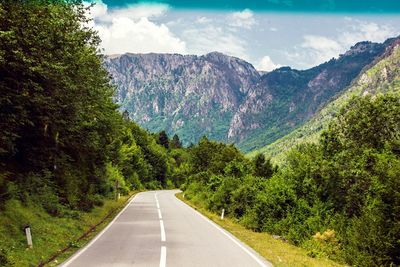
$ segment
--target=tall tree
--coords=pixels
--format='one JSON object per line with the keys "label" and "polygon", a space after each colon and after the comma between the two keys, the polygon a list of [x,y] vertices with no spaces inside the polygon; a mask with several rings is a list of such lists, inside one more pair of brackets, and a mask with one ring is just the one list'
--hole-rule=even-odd
{"label": "tall tree", "polygon": [[59,196],[66,202],[77,202],[81,198],[85,198],[100,189],[104,180],[98,169],[103,168],[108,158],[114,137],[119,134],[118,125],[121,119],[111,98],[113,91],[97,50],[99,39],[95,32],[87,27],[88,20],[85,16],[87,9],[78,1],[48,0],[14,1],[0,0],[0,7],[0,163],[1,172],[10,174],[5,179],[20,180],[27,183],[26,175],[33,172],[38,173],[45,171],[50,174],[36,177],[47,177],[52,183],[56,183]]}
{"label": "tall tree", "polygon": [[169,147],[169,139],[167,134],[164,130],[160,132],[158,136],[158,143],[168,149]]}
{"label": "tall tree", "polygon": [[180,140],[178,135],[176,134],[175,134],[172,139],[171,143],[170,144],[171,148],[182,148],[182,144]]}
{"label": "tall tree", "polygon": [[271,162],[272,161],[268,158],[266,159],[264,155],[260,153],[261,154],[257,154],[255,158],[253,159],[254,169],[254,175],[257,176],[267,178],[271,178],[274,173],[276,169]]}

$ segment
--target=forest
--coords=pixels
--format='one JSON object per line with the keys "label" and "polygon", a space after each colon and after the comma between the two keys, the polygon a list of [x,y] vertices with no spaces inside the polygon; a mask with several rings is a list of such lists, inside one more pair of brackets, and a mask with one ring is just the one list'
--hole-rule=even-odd
{"label": "forest", "polygon": [[[44,210],[50,216],[62,218],[71,216],[76,212],[89,212],[117,193],[127,194],[133,190],[181,188],[193,202],[215,212],[225,209],[226,215],[250,229],[282,236],[290,242],[307,249],[311,257],[327,256],[337,261],[357,266],[387,266],[400,265],[400,115],[400,94],[383,94],[375,96],[354,97],[331,123],[316,144],[301,144],[290,151],[286,159],[278,167],[262,154],[249,159],[233,145],[216,142],[204,137],[197,143],[183,148],[177,134],[170,138],[165,132],[151,133],[141,128],[113,103],[114,88],[103,66],[97,33],[90,28],[85,13],[87,8],[78,1],[49,0],[19,1],[0,0],[0,210],[6,215],[9,202]],[[0,263],[10,263],[7,240],[0,239]]]}

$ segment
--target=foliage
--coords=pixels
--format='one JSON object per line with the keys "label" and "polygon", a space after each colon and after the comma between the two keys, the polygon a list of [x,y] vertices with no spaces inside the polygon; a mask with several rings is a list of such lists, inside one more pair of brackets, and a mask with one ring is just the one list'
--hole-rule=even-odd
{"label": "foliage", "polygon": [[277,166],[274,167],[272,163],[271,164],[271,159],[269,158],[266,159],[264,155],[260,153],[261,154],[255,155],[257,156],[253,159],[254,169],[254,175],[257,176],[267,178],[273,177],[272,176],[277,169]]}
{"label": "foliage", "polygon": [[[4,223],[19,212],[25,212],[25,207],[33,207],[37,213],[21,219],[26,223],[40,220],[39,216],[61,221],[79,216],[107,203],[107,198],[114,198],[116,190],[125,195],[133,189],[174,187],[184,179],[186,157],[184,152],[178,152],[179,140],[175,138],[175,147],[168,150],[168,146],[157,144],[158,139],[129,120],[129,113],[120,114],[112,100],[114,89],[111,85],[109,75],[103,67],[103,58],[98,49],[99,39],[95,32],[88,27],[87,8],[79,1],[60,0],[54,1],[47,0],[13,1],[0,0],[0,180],[0,221]],[[0,237],[0,262],[12,262],[14,253],[8,251],[10,241],[5,234]],[[23,235],[18,231],[16,243],[18,248],[24,247]],[[15,228],[21,227],[12,218],[9,224]],[[58,238],[54,246],[60,245]],[[10,205],[16,205],[14,210]],[[176,168],[177,174],[172,173]]]}
{"label": "foliage", "polygon": [[337,95],[328,103],[319,110],[316,115],[307,122],[285,136],[268,145],[253,151],[247,155],[253,157],[259,153],[262,153],[272,158],[274,162],[283,163],[286,157],[286,152],[299,144],[307,142],[310,143],[317,143],[322,132],[327,129],[330,123],[348,103],[350,99],[355,96],[361,96],[367,94],[375,95],[380,94],[385,94],[389,92],[400,92],[400,45],[393,45],[386,53],[385,57],[381,58],[377,63],[368,68],[353,82],[349,88]]}
{"label": "foliage", "polygon": [[176,134],[175,133],[172,139],[170,144],[171,148],[182,148],[182,144],[178,135]]}
{"label": "foliage", "polygon": [[169,139],[167,133],[165,131],[161,131],[158,136],[158,141],[157,139],[158,144],[159,144],[163,146],[167,149],[169,148]]}
{"label": "foliage", "polygon": [[[10,225],[17,239],[16,246],[20,248],[25,241],[17,232],[20,227],[13,216],[24,221],[38,221],[42,216],[51,221],[75,219],[107,203],[106,198],[114,197],[116,189],[125,194],[134,189],[153,189],[181,187],[189,198],[216,213],[225,208],[226,214],[252,230],[268,232],[310,249],[310,256],[327,255],[337,260],[360,266],[400,265],[400,181],[400,98],[398,94],[391,94],[357,97],[341,102],[342,111],[336,111],[337,118],[326,126],[315,143],[298,145],[287,154],[284,165],[278,169],[265,155],[258,155],[252,160],[247,159],[234,145],[216,142],[204,137],[196,144],[184,149],[177,134],[170,140],[165,131],[155,134],[149,133],[130,120],[128,113],[121,115],[112,101],[113,90],[97,47],[99,40],[95,32],[86,27],[85,7],[77,1],[50,1],[46,0],[18,1],[0,1],[0,156],[0,197],[1,221]],[[0,242],[0,261],[9,263],[15,260],[5,237]],[[36,214],[26,211],[31,206],[40,211]],[[381,73],[371,68],[369,75]]]}
{"label": "foliage", "polygon": [[[215,154],[223,154],[228,145],[217,144],[204,139],[191,150],[193,166],[192,174],[183,188],[189,198],[215,212],[225,209],[227,214],[247,227],[256,231],[264,231],[280,236],[309,250],[309,255],[313,257],[325,256],[357,266],[386,266],[400,264],[400,249],[398,241],[400,236],[399,216],[400,212],[400,155],[399,151],[400,129],[400,95],[388,93],[384,95],[358,97],[352,98],[322,134],[317,144],[302,144],[288,152],[285,163],[278,171],[261,155],[256,156],[251,162],[242,159],[240,155],[222,157]],[[221,159],[228,159],[228,162],[221,163]]]}

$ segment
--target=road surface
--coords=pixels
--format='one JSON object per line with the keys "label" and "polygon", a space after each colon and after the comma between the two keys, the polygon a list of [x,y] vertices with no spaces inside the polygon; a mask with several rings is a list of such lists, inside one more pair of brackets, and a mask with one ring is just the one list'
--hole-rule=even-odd
{"label": "road surface", "polygon": [[248,247],[193,209],[175,197],[176,190],[155,191],[138,193],[107,227],[101,232],[86,246],[73,255],[61,267],[123,267],[128,266],[149,267],[156,266],[163,267],[167,266],[186,267],[211,267],[215,266],[240,267],[260,267],[273,266]]}

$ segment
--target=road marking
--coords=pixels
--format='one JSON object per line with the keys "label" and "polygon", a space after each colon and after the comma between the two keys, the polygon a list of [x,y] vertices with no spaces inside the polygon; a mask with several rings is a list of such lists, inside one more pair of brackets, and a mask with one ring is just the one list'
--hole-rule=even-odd
{"label": "road marking", "polygon": [[162,219],[162,216],[161,211],[162,210],[158,209],[158,215],[159,219]]}
{"label": "road marking", "polygon": [[164,225],[163,220],[160,220],[161,236],[161,241],[163,242],[167,241],[166,240]]}
{"label": "road marking", "polygon": [[[164,224],[162,218],[161,210],[159,204],[158,198],[157,197],[157,193],[154,194],[155,198],[157,207],[158,215],[160,221],[161,237],[161,241],[164,242],[166,241]],[[160,265],[158,266],[162,267],[166,267],[166,246],[161,246]]]}
{"label": "road marking", "polygon": [[155,195],[155,197],[157,208],[158,209],[160,209],[159,202],[157,197],[157,193],[155,193],[154,197]]}
{"label": "road marking", "polygon": [[253,259],[261,266],[264,267],[271,267],[274,265],[270,264],[266,265],[263,261],[247,248],[244,246],[238,241],[230,234],[225,230],[205,216],[196,210],[194,209],[184,202],[180,200],[179,201],[184,204],[190,208],[195,212],[202,218],[207,222],[210,224],[227,237],[237,245]]}
{"label": "road marking", "polygon": [[159,267],[166,267],[166,253],[167,255],[166,247],[164,246],[161,247],[160,263]]}
{"label": "road marking", "polygon": [[66,267],[70,264],[83,253],[105,233],[112,225],[118,218],[130,205],[136,198],[139,194],[138,192],[129,202],[117,215],[98,235],[94,238],[84,247],[79,251],[76,253],[68,260],[63,264],[60,266],[65,267]]}

